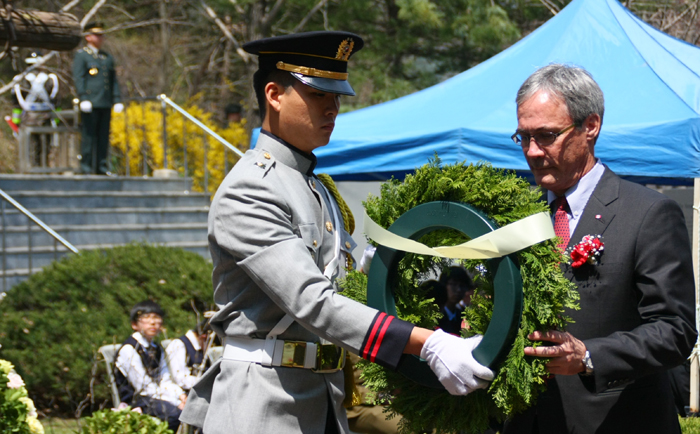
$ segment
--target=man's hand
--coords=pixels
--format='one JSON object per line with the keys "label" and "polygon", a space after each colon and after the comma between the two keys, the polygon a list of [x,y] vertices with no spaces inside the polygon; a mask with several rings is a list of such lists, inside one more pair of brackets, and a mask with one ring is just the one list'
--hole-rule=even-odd
{"label": "man's hand", "polygon": [[121,113],[124,109],[124,105],[121,103],[116,103],[115,105],[114,103],[113,109],[115,113]]}
{"label": "man's hand", "polygon": [[92,105],[91,101],[87,100],[83,101],[81,101],[79,105],[81,111],[85,113],[91,113],[93,108]]}
{"label": "man's hand", "polygon": [[586,351],[586,347],[584,343],[567,332],[552,331],[542,332],[536,331],[528,336],[528,339],[536,341],[548,341],[558,344],[554,346],[525,347],[524,351],[525,355],[539,357],[552,358],[546,366],[549,372],[556,375],[574,375],[585,371],[585,367],[583,361]]}
{"label": "man's hand", "polygon": [[480,335],[465,339],[448,334],[438,329],[426,340],[420,354],[426,361],[448,392],[453,395],[465,395],[477,389],[486,388],[489,381],[493,380],[494,374],[490,369],[479,364],[472,356],[472,352],[482,339]]}

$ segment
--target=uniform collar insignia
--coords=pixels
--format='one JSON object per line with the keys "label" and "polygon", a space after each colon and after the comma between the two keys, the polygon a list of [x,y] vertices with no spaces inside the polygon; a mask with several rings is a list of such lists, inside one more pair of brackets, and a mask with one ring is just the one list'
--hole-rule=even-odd
{"label": "uniform collar insignia", "polygon": [[354,46],[354,42],[352,38],[347,38],[341,42],[338,48],[336,56],[336,60],[348,61],[351,54]]}

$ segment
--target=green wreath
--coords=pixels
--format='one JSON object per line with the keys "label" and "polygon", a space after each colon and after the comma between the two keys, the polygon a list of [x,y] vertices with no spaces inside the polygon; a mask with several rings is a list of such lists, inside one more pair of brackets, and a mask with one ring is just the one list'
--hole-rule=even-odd
{"label": "green wreath", "polygon": [[[391,416],[402,415],[401,431],[418,433],[435,429],[437,433],[482,433],[492,420],[500,421],[533,405],[538,394],[545,389],[545,360],[524,356],[523,348],[531,343],[526,336],[536,330],[564,329],[570,318],[563,314],[565,308],[578,309],[578,295],[573,284],[564,277],[559,266],[563,256],[557,251],[555,241],[550,240],[517,252],[523,284],[523,310],[521,323],[511,351],[496,372],[496,377],[488,390],[480,390],[465,396],[453,396],[445,391],[422,386],[399,373],[365,361],[360,361],[365,385],[375,393],[375,402],[387,405]],[[508,171],[494,168],[487,164],[458,164],[441,166],[438,156],[401,182],[395,179],[382,184],[380,197],[369,197],[364,204],[368,217],[386,229],[405,212],[420,204],[436,201],[466,202],[485,213],[501,227],[548,209],[547,205],[540,200],[541,192],[532,189],[527,181]],[[441,258],[407,253],[399,264],[394,289],[397,312],[400,318],[422,327],[433,329],[440,315],[438,308],[420,287],[420,283],[438,274],[455,262]],[[485,333],[493,310],[493,286],[486,276],[477,273],[475,280],[478,286],[470,307],[465,310],[464,317],[469,326],[461,331],[464,337]],[[469,241],[465,235],[455,230],[440,230],[426,234],[417,241],[432,247],[455,245]],[[366,304],[367,276],[354,270],[341,283],[344,295]],[[460,260],[461,265],[470,270],[483,269],[484,260]]]}

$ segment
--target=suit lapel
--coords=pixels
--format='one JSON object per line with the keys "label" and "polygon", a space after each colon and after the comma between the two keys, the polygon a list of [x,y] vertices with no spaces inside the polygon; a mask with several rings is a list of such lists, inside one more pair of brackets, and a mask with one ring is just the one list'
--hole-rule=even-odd
{"label": "suit lapel", "polygon": [[611,171],[606,167],[603,175],[595,188],[584,209],[583,213],[569,242],[569,246],[579,243],[585,235],[603,235],[610,223],[615,218],[616,212],[616,201],[619,195],[620,179]]}

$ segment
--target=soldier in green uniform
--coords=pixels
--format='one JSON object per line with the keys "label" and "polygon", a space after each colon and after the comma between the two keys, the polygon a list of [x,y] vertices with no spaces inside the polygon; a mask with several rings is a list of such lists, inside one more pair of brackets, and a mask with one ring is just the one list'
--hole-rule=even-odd
{"label": "soldier in green uniform", "polygon": [[82,126],[81,161],[81,172],[88,174],[110,174],[108,164],[109,130],[112,107],[118,113],[123,110],[123,105],[120,101],[120,92],[118,83],[116,79],[114,59],[110,54],[101,49],[104,41],[103,23],[92,22],[85,26],[85,32],[86,46],[77,52],[73,66],[73,76],[80,103]]}

